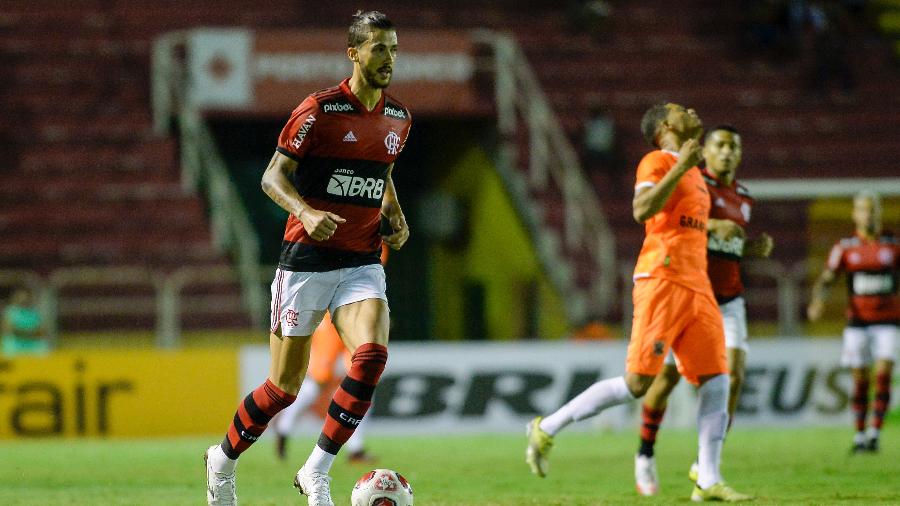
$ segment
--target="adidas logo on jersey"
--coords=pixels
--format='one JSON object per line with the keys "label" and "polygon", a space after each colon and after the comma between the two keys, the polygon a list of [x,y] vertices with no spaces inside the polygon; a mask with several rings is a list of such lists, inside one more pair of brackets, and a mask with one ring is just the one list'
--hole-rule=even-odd
{"label": "adidas logo on jersey", "polygon": [[351,129],[351,131],[346,132],[348,133],[343,137],[343,142],[357,142],[357,139]]}

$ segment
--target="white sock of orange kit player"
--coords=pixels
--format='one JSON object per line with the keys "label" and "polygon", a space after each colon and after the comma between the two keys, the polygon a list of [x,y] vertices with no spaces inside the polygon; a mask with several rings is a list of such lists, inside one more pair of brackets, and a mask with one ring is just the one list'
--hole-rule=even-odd
{"label": "white sock of orange kit player", "polygon": [[573,422],[588,418],[600,413],[604,409],[630,401],[635,399],[627,386],[623,376],[598,381],[550,415],[544,418],[540,424],[540,429],[553,436],[566,426]]}
{"label": "white sock of orange kit player", "polygon": [[701,488],[706,488],[722,481],[719,467],[721,458],[721,453],[729,418],[727,410],[729,390],[729,378],[727,374],[720,374],[708,380],[699,388],[698,431],[698,441],[699,445],[698,456],[698,478],[697,485]]}

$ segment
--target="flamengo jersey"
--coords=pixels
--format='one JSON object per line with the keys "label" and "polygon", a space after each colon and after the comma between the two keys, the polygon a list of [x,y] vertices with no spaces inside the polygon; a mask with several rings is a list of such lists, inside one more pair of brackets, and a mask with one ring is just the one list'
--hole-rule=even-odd
{"label": "flamengo jersey", "polygon": [[[661,210],[645,221],[645,237],[634,272],[634,280],[652,277],[665,279],[676,282],[694,291],[711,294],[711,287],[707,272],[707,223],[710,207],[709,195],[701,173],[697,167],[693,167],[682,176],[673,192]],[[645,155],[638,166],[635,191],[656,185],[676,164],[678,154],[670,151],[656,150]]]}
{"label": "flamengo jersey", "polygon": [[835,272],[846,272],[850,300],[847,313],[851,326],[881,323],[900,323],[900,297],[898,297],[898,269],[900,254],[900,245],[894,236],[883,235],[876,239],[867,239],[857,236],[840,240],[832,249],[827,262],[827,268]]}
{"label": "flamengo jersey", "polygon": [[400,102],[384,93],[373,110],[368,111],[349,89],[349,77],[335,87],[313,93],[295,109],[279,137],[277,151],[299,163],[291,181],[299,194],[314,209],[331,212],[345,218],[347,223],[339,224],[333,236],[325,241],[316,241],[310,238],[299,219],[292,215],[287,220],[279,264],[284,270],[317,272],[378,263],[382,240],[379,234],[380,212],[388,168],[395,161],[405,145],[411,124],[411,114]]}
{"label": "flamengo jersey", "polygon": [[[721,304],[740,296],[744,290],[740,270],[740,264],[743,254],[745,238],[735,237],[727,241],[709,234],[707,247],[708,255],[708,273],[717,301]],[[731,186],[724,186],[705,168],[702,173],[709,192],[711,205],[710,218],[731,220],[745,229],[750,220],[753,201],[745,187],[734,181]]]}

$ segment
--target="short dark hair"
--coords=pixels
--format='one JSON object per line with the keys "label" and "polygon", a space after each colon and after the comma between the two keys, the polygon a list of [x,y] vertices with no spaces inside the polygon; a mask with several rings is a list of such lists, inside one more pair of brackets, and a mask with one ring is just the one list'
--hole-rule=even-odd
{"label": "short dark hair", "polygon": [[641,131],[646,141],[653,147],[659,148],[656,138],[660,124],[667,119],[669,111],[667,107],[667,103],[661,102],[652,106],[645,112],[641,121]]}
{"label": "short dark hair", "polygon": [[349,28],[348,39],[348,47],[356,47],[368,40],[369,33],[375,29],[385,30],[394,28],[393,22],[384,14],[378,11],[366,11],[358,10],[353,16],[353,21]]}
{"label": "short dark hair", "polygon": [[707,130],[706,134],[704,138],[704,142],[706,142],[714,132],[719,131],[725,131],[730,132],[735,135],[741,135],[737,128],[731,125],[727,124],[721,124],[716,126],[711,129]]}

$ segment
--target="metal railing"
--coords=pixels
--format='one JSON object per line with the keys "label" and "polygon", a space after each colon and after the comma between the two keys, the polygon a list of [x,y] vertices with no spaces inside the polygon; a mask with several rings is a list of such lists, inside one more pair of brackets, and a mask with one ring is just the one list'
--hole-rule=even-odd
{"label": "metal railing", "polygon": [[[578,324],[589,314],[607,317],[614,301],[617,278],[614,237],[592,184],[585,175],[577,156],[558,119],[552,110],[530,65],[515,40],[509,36],[489,31],[477,31],[475,39],[493,48],[497,126],[500,137],[497,165],[520,215],[529,229],[536,244],[538,255],[547,273],[566,301],[569,320]],[[545,225],[541,216],[546,211],[542,202],[532,196],[532,192],[546,189],[550,180],[561,190],[564,209],[564,228],[562,233]],[[573,250],[586,248],[594,264],[594,276],[589,290],[579,289],[575,279],[575,267],[562,250],[565,246]],[[527,171],[519,169],[517,136],[520,128],[527,129],[529,141]]]}
{"label": "metal railing", "polygon": [[[215,294],[185,294],[186,289],[237,282],[237,275],[229,266],[215,267],[184,267],[172,272],[161,272],[142,267],[81,267],[57,269],[44,278],[33,271],[11,270],[0,270],[0,287],[26,286],[37,296],[44,326],[51,343],[56,343],[60,333],[60,319],[82,316],[99,317],[117,317],[122,316],[151,317],[155,322],[156,345],[162,348],[178,348],[181,343],[183,315],[191,313],[230,315],[243,309],[238,297]],[[268,266],[255,268],[255,283],[261,286],[271,280],[274,269]],[[65,293],[77,287],[89,294],[69,295]],[[115,291],[126,288],[134,292],[147,292],[124,295]]]}
{"label": "metal railing", "polygon": [[161,136],[170,132],[170,122],[174,119],[178,127],[180,138],[182,177],[183,187],[190,191],[205,190],[209,205],[214,245],[221,251],[230,253],[235,261],[246,307],[255,325],[262,328],[268,297],[259,281],[259,240],[210,130],[199,110],[186,99],[187,82],[184,65],[178,55],[187,49],[185,32],[172,32],[158,38],[154,41],[152,63],[152,96],[155,130]]}
{"label": "metal railing", "polygon": [[[183,316],[193,312],[208,315],[228,315],[240,309],[240,301],[235,298],[214,294],[187,294],[188,289],[237,281],[237,274],[230,267],[185,267],[172,272],[162,272],[140,267],[93,267],[89,268],[61,268],[45,277],[28,270],[0,270],[0,288],[27,285],[38,297],[40,310],[50,339],[55,342],[60,332],[59,320],[82,315],[95,317],[133,315],[153,318],[157,346],[164,348],[178,348],[181,344]],[[799,336],[804,333],[799,317],[805,299],[804,294],[807,272],[806,261],[787,266],[773,260],[747,260],[745,267],[754,278],[774,281],[774,288],[749,286],[745,294],[749,306],[774,308],[777,312],[778,334],[784,336]],[[633,262],[624,262],[618,265],[623,289],[613,294],[622,301],[622,326],[627,339],[633,311],[631,297]],[[77,288],[120,287],[145,288],[148,294],[67,295],[65,291]],[[263,266],[256,269],[256,282],[261,286],[271,281],[275,267]]]}
{"label": "metal railing", "polygon": [[[800,336],[804,333],[799,321],[802,305],[805,301],[804,290],[808,267],[805,261],[788,266],[771,259],[753,259],[743,263],[743,269],[752,276],[769,280],[775,283],[774,294],[772,289],[752,286],[746,288],[744,296],[749,305],[763,306],[774,301],[777,313],[777,322],[778,334],[782,336]],[[623,331],[626,338],[630,338],[630,324],[633,313],[632,291],[633,285],[632,279],[634,263],[621,263],[619,271],[622,283]]]}

